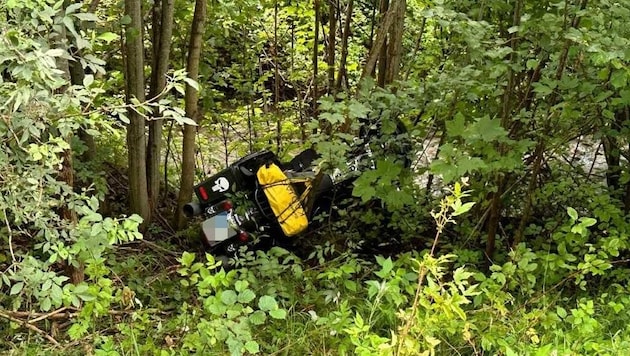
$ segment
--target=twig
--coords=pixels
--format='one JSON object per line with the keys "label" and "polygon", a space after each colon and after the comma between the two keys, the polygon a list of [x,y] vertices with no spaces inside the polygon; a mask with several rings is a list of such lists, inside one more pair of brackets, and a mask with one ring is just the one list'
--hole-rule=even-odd
{"label": "twig", "polygon": [[17,262],[15,256],[13,248],[12,238],[13,234],[12,231],[11,226],[8,220],[7,215],[6,209],[3,209],[3,213],[8,231],[8,238],[9,248],[12,260],[12,265],[13,265]]}
{"label": "twig", "polygon": [[[65,307],[63,307],[56,310],[46,314],[40,316],[34,319],[28,321],[29,324],[35,323],[41,320],[47,319],[55,315],[59,314],[63,312],[68,308]],[[71,314],[67,313],[65,313],[69,315]]]}
{"label": "twig", "polygon": [[0,312],[0,317],[20,324],[22,326],[41,335],[45,337],[48,341],[56,346],[60,345],[58,341],[57,341],[50,335],[36,326],[25,321]]}

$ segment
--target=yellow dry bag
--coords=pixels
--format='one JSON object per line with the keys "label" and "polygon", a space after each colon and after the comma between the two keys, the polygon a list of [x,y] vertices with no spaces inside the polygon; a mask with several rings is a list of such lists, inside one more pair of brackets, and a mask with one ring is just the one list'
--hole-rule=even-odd
{"label": "yellow dry bag", "polygon": [[257,178],[264,191],[273,212],[286,236],[293,236],[305,230],[308,226],[308,220],[299,198],[292,187],[289,179],[277,165],[270,163],[270,164],[261,166],[257,172]]}

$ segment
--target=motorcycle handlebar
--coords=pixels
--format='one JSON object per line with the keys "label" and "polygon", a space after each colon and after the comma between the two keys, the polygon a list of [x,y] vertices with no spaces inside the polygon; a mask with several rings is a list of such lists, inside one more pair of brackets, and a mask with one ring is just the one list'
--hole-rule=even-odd
{"label": "motorcycle handlebar", "polygon": [[201,214],[202,212],[202,207],[199,203],[193,202],[191,202],[184,205],[183,210],[184,215],[185,215],[190,218]]}

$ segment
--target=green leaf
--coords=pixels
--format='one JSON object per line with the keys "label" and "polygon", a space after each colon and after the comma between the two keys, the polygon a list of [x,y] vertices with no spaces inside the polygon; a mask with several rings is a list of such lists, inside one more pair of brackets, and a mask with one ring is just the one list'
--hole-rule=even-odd
{"label": "green leaf", "polygon": [[259,345],[256,341],[250,340],[251,341],[247,341],[244,346],[246,351],[247,351],[252,354],[255,354],[259,352],[260,351],[259,346]]}
{"label": "green leaf", "polygon": [[259,308],[264,311],[269,311],[274,310],[278,308],[277,302],[274,297],[273,297],[267,295],[260,297],[258,304]]}
{"label": "green leaf", "polygon": [[191,266],[193,262],[195,259],[195,254],[187,252],[184,252],[181,259],[182,266],[187,267]]}
{"label": "green leaf", "polygon": [[269,310],[269,314],[272,318],[277,319],[285,319],[287,314],[286,310],[282,309],[275,309],[270,311]]}
{"label": "green leaf", "polygon": [[353,196],[361,198],[364,203],[370,200],[375,196],[376,192],[375,188],[370,185],[370,182],[356,181],[352,192]]}
{"label": "green leaf", "polygon": [[54,49],[49,49],[45,54],[46,56],[55,57],[60,57],[64,55],[67,52],[62,49],[56,48]]}
{"label": "green leaf", "polygon": [[193,126],[198,126],[198,125],[193,119],[183,116],[182,117],[176,118],[175,119],[179,124],[183,124]]}
{"label": "green leaf", "polygon": [[250,302],[255,299],[256,295],[251,289],[247,289],[239,293],[237,300],[239,303],[246,304]]}
{"label": "green leaf", "polygon": [[120,21],[121,25],[127,25],[131,23],[131,17],[128,15],[126,15],[122,17]]}
{"label": "green leaf", "polygon": [[266,320],[266,315],[263,311],[259,310],[257,310],[249,316],[249,321],[254,325],[262,325]]}
{"label": "green leaf", "polygon": [[557,315],[561,318],[563,319],[566,318],[567,314],[567,311],[563,308],[559,306],[557,306],[556,311]]}
{"label": "green leaf", "polygon": [[496,119],[491,119],[487,116],[484,116],[475,123],[471,129],[475,132],[485,141],[493,141],[503,137],[507,137],[507,131],[501,127],[500,120]]}
{"label": "green leaf", "polygon": [[382,278],[386,278],[389,274],[393,267],[393,263],[390,256],[386,259],[384,259],[381,265],[382,267],[380,271],[374,273],[379,277]]}
{"label": "green leaf", "polygon": [[234,290],[226,290],[221,293],[221,300],[224,304],[229,305],[234,305],[237,301],[237,296]]}
{"label": "green leaf", "polygon": [[107,32],[100,34],[97,38],[106,42],[109,44],[111,42],[118,39],[120,37],[116,34],[111,32]]}
{"label": "green leaf", "polygon": [[51,309],[52,305],[52,303],[50,297],[45,297],[42,301],[40,305],[41,310],[44,311],[48,311]]}
{"label": "green leaf", "polygon": [[354,99],[348,107],[348,112],[350,117],[353,118],[365,118],[369,112],[370,111],[368,107],[361,103],[355,100]]}
{"label": "green leaf", "polygon": [[185,76],[184,81],[185,83],[197,91],[199,91],[200,88],[198,82],[190,78],[186,77]]}
{"label": "green leaf", "polygon": [[69,5],[66,9],[65,12],[66,16],[75,12],[82,7],[82,3],[80,2]]}
{"label": "green leaf", "polygon": [[80,20],[82,21],[95,22],[99,21],[99,19],[95,14],[91,13],[78,13],[73,15],[74,16]]}
{"label": "green leaf", "polygon": [[454,211],[452,215],[455,216],[457,216],[465,213],[469,211],[475,204],[475,202],[467,202],[469,203],[465,203],[462,205],[457,207]]}
{"label": "green leaf", "polygon": [[626,70],[624,69],[619,69],[614,71],[612,75],[610,80],[610,84],[616,89],[624,88],[627,84],[627,77]]}
{"label": "green leaf", "polygon": [[24,282],[18,282],[12,286],[10,291],[10,295],[15,295],[21,292],[24,286]]}
{"label": "green leaf", "polygon": [[595,225],[597,222],[597,220],[593,218],[587,217],[584,217],[580,218],[580,225],[585,227],[589,227]]}
{"label": "green leaf", "polygon": [[568,207],[567,210],[568,215],[570,216],[573,221],[576,221],[578,219],[578,215],[577,211],[573,208],[572,207]]}
{"label": "green leaf", "polygon": [[[245,290],[246,290],[249,285],[249,282],[245,280],[239,280],[235,282],[235,289],[237,292],[241,292]],[[207,255],[210,256],[212,255]]]}
{"label": "green leaf", "polygon": [[459,112],[458,111],[455,115],[453,120],[448,121],[445,123],[447,132],[449,136],[454,136],[452,137],[460,136],[464,136],[466,129],[465,124],[465,120],[464,115]]}

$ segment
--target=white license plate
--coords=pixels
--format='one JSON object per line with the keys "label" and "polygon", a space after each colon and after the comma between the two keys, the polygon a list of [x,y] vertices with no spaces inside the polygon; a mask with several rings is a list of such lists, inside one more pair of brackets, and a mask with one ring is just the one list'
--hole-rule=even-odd
{"label": "white license plate", "polygon": [[211,246],[223,241],[224,241],[233,236],[236,235],[236,231],[230,226],[228,212],[222,212],[210,218],[205,220],[202,225],[203,232],[205,236],[206,240]]}

